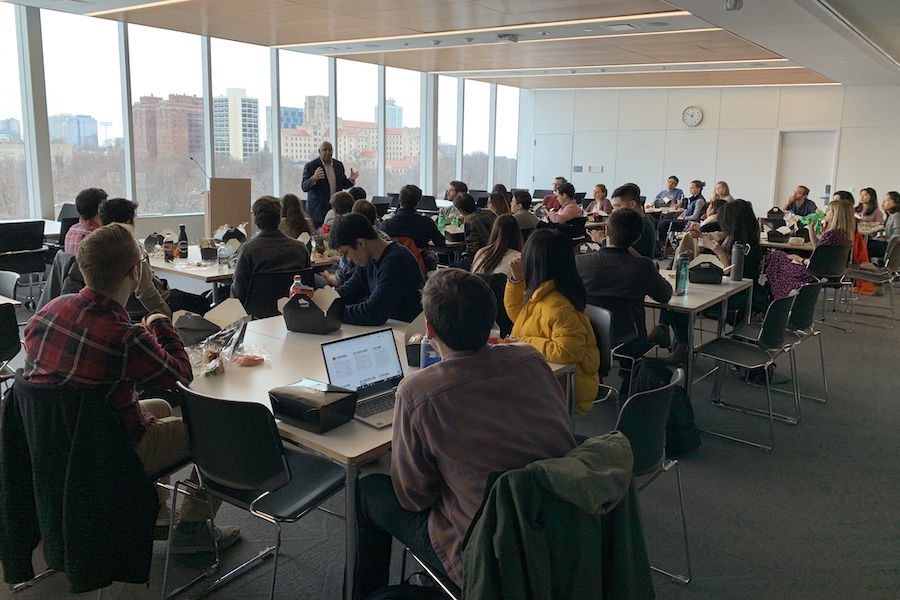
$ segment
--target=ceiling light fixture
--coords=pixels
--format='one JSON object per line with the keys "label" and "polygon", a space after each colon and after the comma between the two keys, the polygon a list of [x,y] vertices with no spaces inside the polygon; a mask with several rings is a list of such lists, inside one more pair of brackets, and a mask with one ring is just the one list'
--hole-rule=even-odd
{"label": "ceiling light fixture", "polygon": [[726,11],[740,11],[743,7],[743,0],[725,0],[725,4],[724,7]]}
{"label": "ceiling light fixture", "polygon": [[510,43],[517,43],[519,40],[519,36],[515,34],[511,34],[503,33],[496,36],[499,41]]}
{"label": "ceiling light fixture", "polygon": [[437,46],[441,44],[441,40],[431,40],[432,47],[433,46]]}
{"label": "ceiling light fixture", "polygon": [[111,9],[104,10],[88,13],[84,15],[93,17],[139,10],[167,5],[181,3],[189,0],[157,0],[157,1]]}
{"label": "ceiling light fixture", "polygon": [[475,40],[474,39],[473,37],[464,37],[463,39],[466,43],[470,43]]}

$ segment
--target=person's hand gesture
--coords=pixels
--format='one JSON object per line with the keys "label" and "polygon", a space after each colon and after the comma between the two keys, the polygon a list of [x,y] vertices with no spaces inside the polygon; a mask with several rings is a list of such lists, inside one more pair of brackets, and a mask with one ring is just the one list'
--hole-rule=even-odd
{"label": "person's hand gesture", "polygon": [[606,238],[605,231],[601,228],[589,229],[588,234],[592,241],[601,245]]}
{"label": "person's hand gesture", "polygon": [[325,175],[323,167],[321,167],[321,166],[317,168],[312,177],[313,181],[318,181],[325,178]]}
{"label": "person's hand gesture", "polygon": [[521,256],[517,256],[509,262],[510,270],[510,278],[513,280],[520,281],[524,279],[524,269],[522,263]]}
{"label": "person's hand gesture", "polygon": [[359,175],[359,173],[351,168],[350,171],[349,179],[355,183],[355,182]]}

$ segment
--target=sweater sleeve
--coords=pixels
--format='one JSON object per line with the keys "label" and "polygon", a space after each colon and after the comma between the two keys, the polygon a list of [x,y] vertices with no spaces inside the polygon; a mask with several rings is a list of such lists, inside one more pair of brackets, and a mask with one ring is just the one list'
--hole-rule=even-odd
{"label": "sweater sleeve", "polygon": [[440,497],[440,487],[443,479],[439,471],[436,459],[430,450],[420,426],[420,422],[412,413],[409,400],[401,390],[397,391],[394,420],[391,467],[391,478],[394,490],[400,505],[407,510],[419,512],[432,508]]}
{"label": "sweater sleeve", "polygon": [[671,284],[659,272],[651,262],[647,266],[646,280],[648,284],[648,295],[657,302],[664,303],[668,302],[672,298],[673,290]]}
{"label": "sweater sleeve", "polygon": [[518,341],[526,343],[536,348],[549,362],[560,363],[579,363],[583,360],[588,342],[588,338],[584,325],[577,312],[573,308],[569,310],[559,310],[552,319],[548,320],[543,336],[523,336]]}
{"label": "sweater sleeve", "polygon": [[507,279],[504,295],[504,307],[510,320],[515,323],[519,314],[522,310],[524,301],[525,285],[524,281],[513,283]]}
{"label": "sweater sleeve", "polygon": [[153,273],[148,263],[145,262],[141,264],[141,277],[135,295],[149,313],[157,312],[165,315],[171,318],[171,311],[167,303],[163,298],[153,282]]}
{"label": "sweater sleeve", "polygon": [[[370,276],[374,267],[371,263],[365,267],[357,268],[349,283],[339,287],[339,294],[349,302],[345,307],[343,321],[348,324],[361,325],[381,325],[385,323],[400,303],[404,294],[410,293],[410,281],[416,280],[421,281],[421,271],[410,254],[410,261],[405,261],[403,253],[411,254],[404,247],[401,251],[394,250],[383,255],[377,269],[374,273],[374,279]],[[355,303],[350,304],[349,295],[344,294],[344,287],[356,281],[362,288],[361,277],[366,277],[368,282],[368,295],[362,294],[363,298]],[[357,294],[359,290],[354,287],[351,292]]]}

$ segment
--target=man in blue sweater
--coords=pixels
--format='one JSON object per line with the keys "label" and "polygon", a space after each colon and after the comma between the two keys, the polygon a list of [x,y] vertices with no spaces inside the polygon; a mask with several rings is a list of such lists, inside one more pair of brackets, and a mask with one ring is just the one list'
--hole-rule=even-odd
{"label": "man in blue sweater", "polygon": [[380,238],[370,222],[361,214],[353,213],[336,218],[330,232],[330,246],[358,266],[352,277],[337,289],[345,304],[342,322],[358,325],[383,325],[389,318],[410,322],[421,313],[421,296],[420,291],[424,284],[423,274],[416,259],[408,249],[395,242],[388,242]]}

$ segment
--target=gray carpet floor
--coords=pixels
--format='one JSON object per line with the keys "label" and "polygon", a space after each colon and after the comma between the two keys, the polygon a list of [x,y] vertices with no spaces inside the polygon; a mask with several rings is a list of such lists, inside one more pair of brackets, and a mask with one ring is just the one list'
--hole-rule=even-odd
{"label": "gray carpet floor", "polygon": [[[854,333],[823,327],[829,388],[828,403],[803,400],[800,425],[775,424],[775,450],[766,452],[704,434],[701,447],[680,459],[694,580],[686,587],[659,575],[653,575],[658,598],[676,600],[789,599],[900,599],[900,475],[895,461],[900,454],[900,406],[891,381],[900,358],[900,329],[891,329],[887,317],[859,317]],[[344,548],[343,521],[317,512],[298,523],[284,526],[284,540],[279,564],[276,598],[337,599],[341,597]],[[643,522],[652,564],[683,573],[685,569],[674,471],[662,475],[640,494]],[[711,381],[705,380],[695,385],[692,399],[699,427],[764,439],[768,432],[764,419],[732,413],[708,404]],[[219,523],[240,525],[244,538],[224,556],[224,569],[255,553],[272,538],[272,526],[226,506],[220,510]],[[266,563],[212,594],[213,599],[234,600],[267,597],[272,561]],[[157,541],[149,586],[115,584],[103,592],[104,599],[147,599],[160,597],[165,544]],[[821,395],[821,382],[817,343],[808,343],[799,350],[800,382],[805,393]],[[58,573],[15,595],[3,588],[0,598],[49,599],[67,596],[66,578]],[[608,432],[615,422],[615,408],[602,405],[576,421],[576,432],[590,435]],[[723,393],[727,399],[764,406],[765,392],[729,374]],[[176,561],[173,577],[182,580],[204,568],[198,558]],[[776,395],[776,409],[790,410],[791,397]],[[328,506],[343,512],[343,494],[331,499]],[[776,371],[781,379],[790,372],[787,360],[781,360]],[[887,307],[887,297],[863,299],[870,304]],[[384,459],[368,470],[385,470]],[[43,564],[37,551],[34,564]]]}

